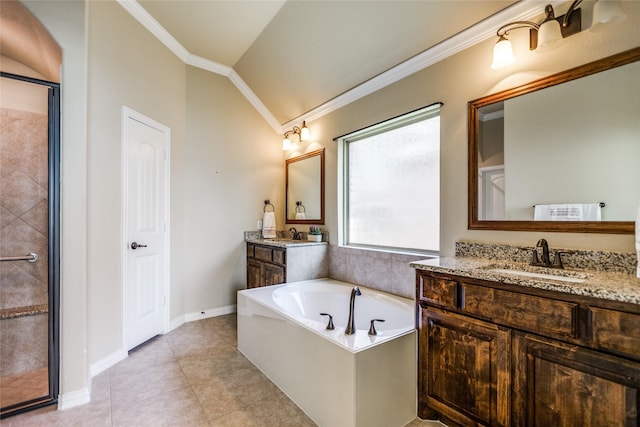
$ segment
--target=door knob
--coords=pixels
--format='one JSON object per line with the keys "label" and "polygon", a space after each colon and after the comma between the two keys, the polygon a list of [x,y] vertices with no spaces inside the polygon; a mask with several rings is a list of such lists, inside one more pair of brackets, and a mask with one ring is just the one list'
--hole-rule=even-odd
{"label": "door knob", "polygon": [[131,249],[136,250],[134,249],[140,248],[147,247],[147,245],[138,244],[138,243],[134,241],[134,242],[131,243]]}

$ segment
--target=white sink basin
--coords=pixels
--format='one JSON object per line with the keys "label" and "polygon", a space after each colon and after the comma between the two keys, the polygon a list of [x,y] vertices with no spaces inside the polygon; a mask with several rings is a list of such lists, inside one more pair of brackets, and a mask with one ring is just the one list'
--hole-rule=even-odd
{"label": "white sink basin", "polygon": [[481,269],[490,272],[500,274],[514,275],[545,280],[550,280],[574,283],[581,283],[590,278],[590,274],[581,272],[561,269],[555,269],[543,267],[509,263],[495,263],[481,267]]}
{"label": "white sink basin", "polygon": [[488,269],[487,271],[498,273],[530,277],[542,279],[561,281],[575,283],[583,283],[588,277],[577,277],[563,276],[543,273],[539,273],[526,271],[497,268],[493,269]]}

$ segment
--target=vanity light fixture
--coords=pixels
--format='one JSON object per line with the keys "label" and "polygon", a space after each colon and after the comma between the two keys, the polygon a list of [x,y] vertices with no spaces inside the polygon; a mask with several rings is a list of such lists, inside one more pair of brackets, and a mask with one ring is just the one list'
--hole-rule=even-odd
{"label": "vanity light fixture", "polygon": [[581,31],[581,9],[576,8],[583,0],[575,0],[568,9],[567,13],[559,17],[555,17],[553,6],[548,4],[545,8],[545,20],[540,24],[528,21],[515,21],[504,25],[498,29],[497,34],[499,39],[494,48],[493,55],[492,69],[497,69],[515,62],[511,43],[507,37],[510,31],[519,28],[530,28],[530,39],[529,48],[538,52],[544,52],[552,50],[559,46],[564,38],[577,33]]}
{"label": "vanity light fixture", "polygon": [[299,144],[310,139],[310,132],[307,126],[305,121],[303,121],[302,127],[294,126],[293,129],[284,133],[284,137],[282,145],[282,150],[286,151],[291,149],[293,142],[288,137],[293,134],[293,135],[297,134],[299,138],[298,144]]}
{"label": "vanity light fixture", "polygon": [[622,9],[620,2],[616,0],[596,0],[593,10],[593,15],[591,29],[593,31],[597,31],[605,24],[610,24],[617,23],[625,19],[626,15]]}

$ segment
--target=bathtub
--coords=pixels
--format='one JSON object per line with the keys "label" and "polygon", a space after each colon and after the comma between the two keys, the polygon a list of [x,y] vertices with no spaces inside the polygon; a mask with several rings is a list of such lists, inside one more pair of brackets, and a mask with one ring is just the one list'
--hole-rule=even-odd
{"label": "bathtub", "polygon": [[[403,426],[415,418],[417,393],[416,342],[414,320],[414,301],[359,286],[362,294],[355,299],[355,335],[345,335],[349,306],[349,297],[354,285],[330,279],[319,279],[267,287],[238,291],[238,349],[300,407],[318,426],[337,427],[386,427]],[[319,312],[332,313],[335,330],[326,330],[328,319]],[[371,319],[385,319],[376,323],[377,336],[368,335]]]}

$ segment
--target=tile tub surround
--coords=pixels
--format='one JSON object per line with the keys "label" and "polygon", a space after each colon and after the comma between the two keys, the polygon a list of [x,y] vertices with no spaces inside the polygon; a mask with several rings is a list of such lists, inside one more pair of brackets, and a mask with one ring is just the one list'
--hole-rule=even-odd
{"label": "tile tub surround", "polygon": [[415,272],[408,264],[412,262],[425,259],[425,255],[412,255],[406,254],[345,247],[340,247],[336,245],[329,245],[329,277],[338,280],[386,292],[411,299],[415,299]]}
{"label": "tile tub surround", "polygon": [[[594,270],[583,270],[567,269],[567,271],[583,273],[588,276],[583,283],[571,283],[548,279],[539,279],[531,277],[491,272],[491,265],[498,265],[502,268],[508,268],[527,271],[530,267],[528,263],[514,262],[496,262],[496,259],[458,256],[460,257],[448,257],[412,262],[410,266],[416,269],[449,274],[477,279],[486,280],[532,288],[542,289],[629,303],[640,304],[640,280],[635,275],[615,272],[605,272]],[[538,271],[542,271],[548,274],[561,274],[563,270],[548,269],[541,267],[533,267]]]}
{"label": "tile tub surround", "polygon": [[[624,253],[600,251],[577,250],[552,247],[550,243],[550,252],[554,254],[557,250],[564,251],[571,251],[575,253],[562,255],[563,265],[568,269],[579,269],[630,274],[636,274],[637,259],[635,253]],[[531,251],[522,250],[522,248],[535,249],[535,242],[530,246],[517,246],[501,244],[458,241],[456,245],[455,255],[462,257],[471,257],[510,261],[521,263],[528,263],[531,257]],[[538,247],[538,255],[541,256],[541,249]]]}
{"label": "tile tub surround", "polygon": [[[295,246],[327,245],[328,251],[328,277],[334,279],[386,292],[411,299],[415,298],[415,275],[413,269],[409,267],[409,262],[425,259],[425,255],[414,255],[367,249],[344,247],[329,244],[329,234],[323,231],[323,242],[293,241],[280,241],[272,239],[262,239],[260,231],[246,231],[244,235],[246,241],[255,243],[287,248]],[[277,231],[277,239],[289,239],[291,235],[287,232]]]}

